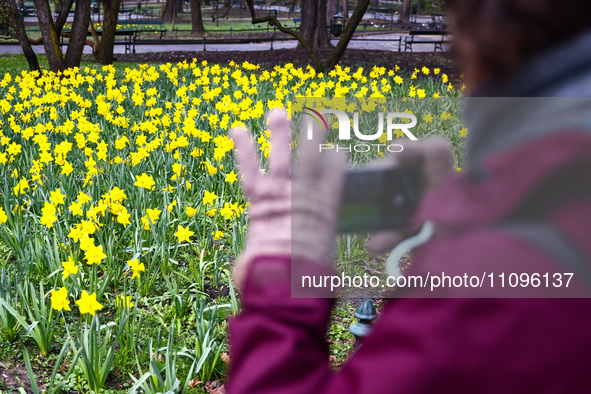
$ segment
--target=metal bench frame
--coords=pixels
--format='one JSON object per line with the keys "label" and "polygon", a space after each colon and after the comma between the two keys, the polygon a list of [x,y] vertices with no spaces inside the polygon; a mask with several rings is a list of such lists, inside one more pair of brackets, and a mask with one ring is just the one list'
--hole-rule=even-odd
{"label": "metal bench frame", "polygon": [[[137,32],[119,32],[114,35],[117,36],[124,37],[123,40],[115,40],[113,45],[125,45],[125,54],[137,53],[135,48]],[[63,51],[63,48],[69,45],[69,40],[64,42],[64,37],[60,35],[60,47]],[[90,31],[88,34],[90,35]]]}
{"label": "metal bench frame", "polygon": [[[447,44],[452,41],[445,39],[448,35],[448,31],[417,30],[413,30],[409,32],[409,36],[405,37],[405,51],[406,53],[409,49],[412,53],[412,44],[434,44],[434,52],[437,52],[438,48],[443,53],[443,44]],[[434,40],[416,39],[415,37],[421,35],[438,36],[442,37],[438,40]]]}
{"label": "metal bench frame", "polygon": [[159,37],[161,40],[168,30],[164,27],[157,29],[150,30],[144,29],[142,29],[138,26],[145,25],[158,25],[163,26],[164,22],[161,20],[137,20],[129,23],[138,25],[137,32],[137,38],[139,38],[142,32],[143,33],[160,33],[160,37]]}

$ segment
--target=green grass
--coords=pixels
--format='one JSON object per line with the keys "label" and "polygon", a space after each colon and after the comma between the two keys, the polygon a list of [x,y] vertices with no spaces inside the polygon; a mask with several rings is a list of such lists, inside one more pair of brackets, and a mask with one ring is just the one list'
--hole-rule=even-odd
{"label": "green grass", "polygon": [[[4,75],[6,73],[11,73],[18,72],[29,69],[28,64],[24,55],[22,54],[0,54],[0,75]],[[40,66],[44,69],[48,69],[49,67],[47,60],[45,56],[37,56]]]}
{"label": "green grass", "polygon": [[[29,70],[28,64],[24,55],[22,54],[0,54],[0,76],[2,76],[6,73],[18,73]],[[81,63],[80,68],[88,67],[97,69],[103,66],[90,59],[92,57],[84,55]],[[136,63],[114,63],[115,69],[119,72],[123,72],[125,68],[134,67],[138,64]],[[49,65],[47,59],[44,55],[36,55],[42,70],[49,70]]]}
{"label": "green grass", "polygon": [[349,327],[358,320],[354,317],[355,309],[353,302],[346,300],[338,300],[333,309],[329,326],[327,333],[327,340],[329,344],[330,365],[337,368],[344,363],[353,352],[355,345],[355,337],[349,331]]}
{"label": "green grass", "polygon": [[[206,31],[227,30],[231,28],[234,30],[251,30],[251,28],[258,29],[267,29],[267,23],[259,23],[253,25],[250,21],[238,20],[224,20],[219,20],[219,26],[214,22],[204,20],[204,26]],[[175,28],[179,30],[191,30],[193,26],[189,23],[175,23]],[[281,20],[280,21],[285,27],[293,27],[294,23],[292,19],[288,20],[287,19]],[[170,31],[174,30],[171,23],[165,23],[164,26]]]}

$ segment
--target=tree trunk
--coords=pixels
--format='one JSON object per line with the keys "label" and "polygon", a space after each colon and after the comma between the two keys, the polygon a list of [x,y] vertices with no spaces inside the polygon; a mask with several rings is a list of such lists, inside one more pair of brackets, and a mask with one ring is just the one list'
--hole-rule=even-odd
{"label": "tree trunk", "polygon": [[62,71],[65,69],[64,59],[60,48],[59,37],[56,31],[54,23],[49,5],[48,0],[35,0],[35,5],[41,32],[46,56],[51,70],[55,72]]}
{"label": "tree trunk", "polygon": [[401,9],[399,21],[403,23],[409,23],[410,11],[411,0],[403,0]]}
{"label": "tree trunk", "polygon": [[338,13],[339,5],[339,0],[327,0],[327,9],[326,22],[328,26],[330,26],[330,22],[333,16]]}
{"label": "tree trunk", "polygon": [[67,68],[80,66],[83,50],[85,46],[90,18],[91,0],[77,0],[74,20],[72,25],[71,34],[65,60],[65,65]]}
{"label": "tree trunk", "polygon": [[103,19],[102,36],[99,47],[98,60],[101,64],[105,65],[112,64],[114,59],[113,53],[114,49],[115,34],[117,25],[117,20],[119,12],[121,0],[104,0],[103,3],[104,15]]}
{"label": "tree trunk", "polygon": [[167,0],[164,9],[162,18],[164,22],[170,23],[177,20],[178,14],[183,11],[183,5],[182,0]]}
{"label": "tree trunk", "polygon": [[[316,54],[314,49],[309,41],[304,37],[303,32],[285,27],[276,17],[269,15],[262,17],[257,17],[254,5],[254,0],[246,0],[251,18],[253,24],[268,22],[273,22],[279,31],[290,35],[294,37],[298,40],[298,46],[306,50],[317,71],[322,72],[329,71],[339,62],[347,47],[357,27],[361,21],[369,5],[369,0],[357,0],[356,6],[351,17],[345,26],[344,30],[336,47],[331,53],[327,61],[322,63]],[[307,23],[311,20],[317,20],[316,25],[325,24],[326,6],[326,2],[322,0],[318,0],[324,3],[324,12],[311,15],[311,13],[304,13],[304,8],[305,4],[302,4],[302,23],[307,19]],[[324,28],[324,35],[328,42],[328,36]],[[302,0],[303,2],[308,0]]]}
{"label": "tree trunk", "polygon": [[[312,49],[323,48],[328,48],[332,47],[328,37],[326,20],[327,10],[327,0],[302,0],[301,8],[301,21],[300,32],[312,48]],[[301,48],[300,44],[297,48]]]}
{"label": "tree trunk", "polygon": [[59,14],[55,23],[55,28],[58,35],[59,36],[61,32],[69,14],[69,12],[73,4],[74,0],[62,0],[60,4],[61,8]]}
{"label": "tree trunk", "polygon": [[27,60],[29,67],[30,71],[40,71],[40,68],[37,57],[32,48],[28,40],[22,19],[21,18],[16,1],[14,0],[6,0],[9,10],[10,20],[14,29],[16,33],[17,38],[23,50],[23,52]]}
{"label": "tree trunk", "polygon": [[191,0],[191,15],[192,29],[193,33],[204,33],[205,31],[204,27],[201,6],[201,0]]}
{"label": "tree trunk", "polygon": [[349,16],[349,13],[348,0],[343,0],[343,14],[348,20]]}

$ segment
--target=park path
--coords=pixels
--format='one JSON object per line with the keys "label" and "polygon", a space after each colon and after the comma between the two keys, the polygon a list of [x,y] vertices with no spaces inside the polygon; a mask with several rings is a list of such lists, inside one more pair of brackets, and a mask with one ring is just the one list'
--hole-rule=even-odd
{"label": "park path", "polygon": [[[404,40],[407,35],[406,33],[385,33],[383,34],[375,34],[364,36],[357,36],[349,43],[348,48],[355,49],[377,50],[398,51],[398,41],[391,41],[402,37],[402,50],[404,50]],[[162,52],[177,51],[203,51],[203,43],[189,44],[142,44],[140,41],[136,43],[136,53]],[[206,51],[253,51],[270,50],[271,46],[271,41],[259,43],[221,44],[206,44]],[[292,40],[287,41],[273,41],[273,49],[291,49],[296,47],[298,41]],[[0,54],[5,53],[10,53],[15,54],[22,53],[22,48],[18,45],[0,45]],[[413,44],[413,52],[433,52],[433,44]],[[115,54],[125,54],[125,49],[123,45],[116,45],[114,49]],[[35,53],[42,54],[44,53],[43,45],[33,46]],[[87,46],[83,53],[91,54],[91,48]],[[332,40],[333,45],[337,44],[338,40]],[[385,41],[369,41],[371,40],[387,40]]]}
{"label": "park path", "polygon": [[[371,34],[366,35],[362,33],[355,36],[349,44],[347,48],[356,49],[398,51],[399,45],[397,40],[402,36],[402,50],[404,50],[404,41],[407,33],[386,32],[377,35],[374,30]],[[164,52],[177,51],[203,51],[203,43],[187,44],[143,44],[140,39],[136,44],[136,53]],[[206,51],[258,51],[271,49],[271,41],[259,43],[206,44]],[[292,49],[297,47],[297,40],[273,41],[272,49]],[[0,44],[0,53],[18,54],[23,52],[18,44]],[[433,52],[433,44],[413,44],[413,52]],[[374,19],[384,19],[384,24],[390,22],[391,16],[385,15],[375,15],[370,11],[363,17],[368,20],[371,14]],[[424,16],[417,16],[417,22],[425,25],[431,21],[430,17]],[[125,54],[125,45],[116,45],[114,49],[114,54]],[[128,21],[132,23],[139,16],[133,13],[130,18],[120,19],[121,23]],[[42,45],[33,46],[34,53],[44,54],[44,49]],[[25,22],[36,22],[36,17],[25,17]],[[87,46],[84,50],[84,54],[92,54],[92,49]],[[332,40],[333,45],[337,44],[338,40]],[[444,45],[444,49],[448,51],[449,47]],[[398,16],[393,19],[396,20]]]}

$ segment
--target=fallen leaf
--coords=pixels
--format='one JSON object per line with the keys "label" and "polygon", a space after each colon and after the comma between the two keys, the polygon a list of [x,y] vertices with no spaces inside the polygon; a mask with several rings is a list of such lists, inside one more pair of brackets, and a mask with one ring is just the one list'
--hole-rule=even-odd
{"label": "fallen leaf", "polygon": [[226,391],[224,385],[219,382],[218,380],[211,382],[207,382],[205,389],[207,390],[208,394],[226,394]]}
{"label": "fallen leaf", "polygon": [[188,385],[190,388],[194,388],[195,387],[199,384],[203,382],[202,381],[198,381],[195,379],[191,379],[193,380],[190,380]]}

